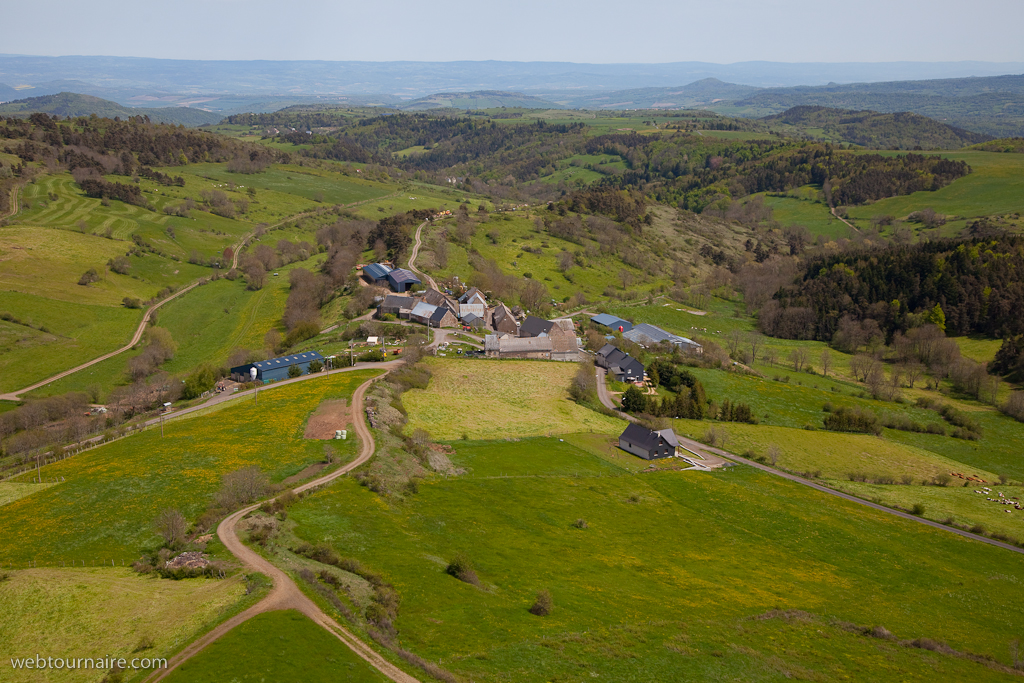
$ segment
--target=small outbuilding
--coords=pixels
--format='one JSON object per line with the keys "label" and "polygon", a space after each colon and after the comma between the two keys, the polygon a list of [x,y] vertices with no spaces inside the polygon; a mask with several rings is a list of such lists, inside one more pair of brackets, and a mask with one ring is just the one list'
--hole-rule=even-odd
{"label": "small outbuilding", "polygon": [[634,423],[630,423],[619,437],[619,447],[630,453],[647,460],[664,458],[674,456],[679,445],[678,441],[672,429],[653,431]]}
{"label": "small outbuilding", "polygon": [[400,319],[408,319],[413,308],[417,302],[415,298],[407,296],[397,295],[387,295],[378,307],[377,312],[379,318],[389,314],[395,316]]}

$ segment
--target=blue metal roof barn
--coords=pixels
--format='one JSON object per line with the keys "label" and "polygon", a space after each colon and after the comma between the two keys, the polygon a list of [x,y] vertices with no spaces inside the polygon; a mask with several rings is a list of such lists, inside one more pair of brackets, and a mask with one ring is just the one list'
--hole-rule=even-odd
{"label": "blue metal roof barn", "polygon": [[399,268],[391,271],[386,275],[392,289],[397,292],[407,292],[414,284],[421,284],[421,281],[411,272],[407,270]]}
{"label": "blue metal roof barn", "polygon": [[240,376],[245,381],[252,381],[251,370],[256,369],[256,381],[269,382],[289,378],[289,368],[298,365],[303,374],[309,373],[309,364],[315,360],[323,364],[325,358],[318,352],[310,351],[303,353],[256,362],[234,367],[230,371],[232,376]]}
{"label": "blue metal roof barn", "polygon": [[392,269],[384,264],[376,263],[363,266],[363,272],[364,276],[374,283],[381,284],[385,284],[388,280],[388,275]]}
{"label": "blue metal roof barn", "polygon": [[633,329],[633,324],[616,316],[608,314],[601,314],[591,317],[591,321],[598,325],[614,330],[618,330],[621,326],[623,332],[627,332]]}

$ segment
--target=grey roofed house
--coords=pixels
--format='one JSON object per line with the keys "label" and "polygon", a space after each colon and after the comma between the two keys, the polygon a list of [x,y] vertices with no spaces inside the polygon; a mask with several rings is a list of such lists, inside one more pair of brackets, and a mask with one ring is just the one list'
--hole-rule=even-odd
{"label": "grey roofed house", "polygon": [[544,334],[549,334],[556,325],[551,321],[545,320],[532,315],[528,315],[520,327],[520,337],[538,337]]}
{"label": "grey roofed house", "polygon": [[413,307],[410,313],[410,319],[429,325],[430,318],[439,307],[420,301]]}
{"label": "grey roofed house", "polygon": [[642,380],[644,375],[644,365],[638,361],[611,344],[605,344],[595,355],[595,364],[611,371],[617,381],[633,381]]}
{"label": "grey roofed house", "polygon": [[549,337],[530,338],[514,337],[506,335],[485,335],[485,352],[488,357],[507,358],[551,359],[552,341]]}
{"label": "grey roofed house", "polygon": [[478,328],[484,326],[485,324],[484,318],[483,318],[472,313],[469,313],[462,317],[461,322],[465,325]]}
{"label": "grey roofed house", "polygon": [[416,303],[418,303],[416,299],[412,297],[399,295],[387,295],[378,307],[378,316],[382,316],[388,314],[395,315],[401,318],[407,319]]}
{"label": "grey roofed house", "polygon": [[674,456],[678,441],[673,431],[669,429],[658,431],[653,431],[634,423],[630,423],[619,437],[619,447],[637,456],[649,460]]}
{"label": "grey roofed house", "polygon": [[415,274],[410,271],[404,269],[398,268],[387,273],[387,279],[392,289],[398,292],[407,292],[414,284],[421,284],[421,282]]}
{"label": "grey roofed house", "polygon": [[589,319],[596,324],[613,330],[617,330],[621,327],[623,332],[627,332],[633,329],[633,324],[619,317],[608,314],[598,314]]}
{"label": "grey roofed house", "polygon": [[628,332],[623,332],[623,337],[638,344],[648,346],[663,342],[668,342],[685,350],[701,353],[703,349],[701,345],[687,338],[672,334],[658,327],[641,322]]}
{"label": "grey roofed house", "polygon": [[430,318],[427,325],[433,328],[455,328],[458,324],[458,320],[453,312],[446,306],[438,306],[434,308],[434,312],[430,314]]}
{"label": "grey roofed house", "polygon": [[446,305],[448,301],[447,297],[442,293],[437,290],[432,288],[429,288],[423,292],[421,296],[424,301],[432,305],[437,306]]}
{"label": "grey roofed house", "polygon": [[374,283],[383,284],[387,282],[388,276],[392,269],[388,266],[380,263],[374,263],[363,266],[363,272],[364,276]]}
{"label": "grey roofed house", "polygon": [[480,318],[484,318],[486,315],[486,307],[484,304],[472,303],[463,303],[459,305],[459,317],[462,318],[470,314],[475,315]]}
{"label": "grey roofed house", "polygon": [[519,336],[519,326],[511,310],[501,302],[498,302],[493,309],[491,326],[498,332]]}
{"label": "grey roofed house", "polygon": [[480,304],[486,306],[486,299],[477,287],[472,287],[458,299],[460,304]]}

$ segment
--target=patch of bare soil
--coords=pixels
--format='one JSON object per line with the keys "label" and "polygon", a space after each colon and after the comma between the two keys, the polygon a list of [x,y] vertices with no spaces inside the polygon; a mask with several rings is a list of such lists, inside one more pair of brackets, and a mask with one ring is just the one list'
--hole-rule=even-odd
{"label": "patch of bare soil", "polygon": [[321,402],[317,410],[308,420],[304,435],[305,439],[333,439],[335,435],[335,430],[346,429],[350,419],[350,412],[344,399]]}

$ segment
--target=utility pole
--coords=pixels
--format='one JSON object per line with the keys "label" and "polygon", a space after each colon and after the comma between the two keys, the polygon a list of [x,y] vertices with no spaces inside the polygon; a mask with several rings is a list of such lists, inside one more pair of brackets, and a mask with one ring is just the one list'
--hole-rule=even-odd
{"label": "utility pole", "polygon": [[161,414],[160,416],[161,436],[162,439],[164,435],[164,414]]}

